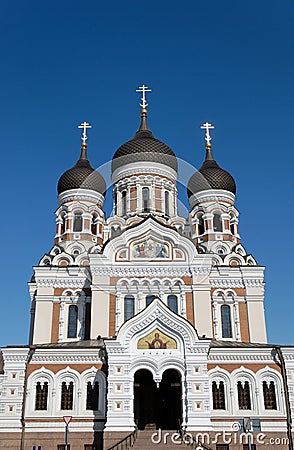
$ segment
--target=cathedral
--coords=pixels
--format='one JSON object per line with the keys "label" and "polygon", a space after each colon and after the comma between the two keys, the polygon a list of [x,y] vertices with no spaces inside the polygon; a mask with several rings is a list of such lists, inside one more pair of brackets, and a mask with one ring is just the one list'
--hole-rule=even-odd
{"label": "cathedral", "polygon": [[[35,267],[29,286],[31,301],[30,335],[28,345],[2,347],[0,362],[0,449],[19,450],[65,450],[168,449],[181,445],[190,448],[218,450],[256,450],[267,446],[292,450],[292,420],[294,413],[294,348],[267,344],[264,308],[264,268],[244,246],[238,231],[239,213],[235,206],[236,186],[234,177],[216,163],[217,150],[212,151],[211,135],[212,125],[207,122],[201,127],[205,131],[204,162],[186,183],[190,210],[187,218],[178,215],[178,161],[172,149],[153,135],[148,125],[146,93],[150,90],[144,85],[138,89],[142,96],[139,128],[133,138],[120,146],[113,155],[111,167],[113,210],[108,218],[103,210],[106,188],[104,177],[89,164],[87,143],[89,123],[81,123],[82,141],[80,155],[75,165],[62,174],[58,182],[58,207],[56,211],[56,230],[53,245]],[[96,159],[90,149],[90,159]]]}

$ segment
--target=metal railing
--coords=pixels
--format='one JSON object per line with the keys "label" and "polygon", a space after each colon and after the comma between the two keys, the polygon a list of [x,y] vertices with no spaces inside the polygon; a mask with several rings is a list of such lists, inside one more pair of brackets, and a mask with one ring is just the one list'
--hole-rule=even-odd
{"label": "metal railing", "polygon": [[134,431],[120,441],[109,448],[106,450],[127,450],[132,447],[133,447],[137,437],[137,430],[134,430]]}

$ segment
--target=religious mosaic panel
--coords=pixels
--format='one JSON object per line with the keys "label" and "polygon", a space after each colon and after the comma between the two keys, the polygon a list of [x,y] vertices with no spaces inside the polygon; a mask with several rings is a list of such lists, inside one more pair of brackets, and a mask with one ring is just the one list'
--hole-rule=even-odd
{"label": "religious mosaic panel", "polygon": [[177,343],[174,339],[158,330],[159,329],[155,329],[155,330],[139,340],[137,346],[138,349],[176,349],[177,347]]}
{"label": "religious mosaic panel", "polygon": [[132,254],[133,258],[159,258],[164,259],[170,257],[170,250],[168,244],[164,242],[160,242],[155,240],[151,238],[148,238],[136,243],[132,245]]}

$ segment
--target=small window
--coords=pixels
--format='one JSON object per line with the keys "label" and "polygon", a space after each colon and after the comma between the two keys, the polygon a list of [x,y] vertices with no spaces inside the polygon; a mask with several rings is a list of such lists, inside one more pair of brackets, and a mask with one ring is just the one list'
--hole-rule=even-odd
{"label": "small window", "polygon": [[83,222],[82,213],[78,212],[75,212],[74,214],[73,231],[76,232],[81,232],[83,227]]}
{"label": "small window", "polygon": [[242,410],[240,409],[250,410],[251,408],[250,389],[249,382],[247,381],[246,380],[243,384],[240,380],[237,384],[238,395],[238,399],[239,409]]}
{"label": "small window", "polygon": [[94,444],[84,444],[84,450],[97,450],[97,446]]}
{"label": "small window", "polygon": [[149,201],[150,203],[149,196],[149,188],[147,187],[143,187],[142,192],[142,200],[143,212],[149,212],[150,210]]}
{"label": "small window", "polygon": [[97,381],[93,384],[90,382],[87,383],[87,396],[86,409],[88,410],[97,411],[98,409],[98,404],[99,388],[99,384]]}
{"label": "small window", "polygon": [[213,230],[216,232],[222,232],[223,230],[223,228],[221,216],[219,213],[215,213],[213,216]]}
{"label": "small window", "polygon": [[229,444],[216,444],[216,450],[229,450]]}
{"label": "small window", "polygon": [[44,382],[42,385],[40,382],[37,382],[36,387],[35,409],[36,410],[47,410],[48,390],[48,382]]}
{"label": "small window", "polygon": [[225,396],[224,383],[225,382],[221,381],[218,383],[214,380],[212,384],[213,404],[213,409],[217,409],[224,410],[226,409],[225,402]]}
{"label": "small window", "polygon": [[93,214],[92,219],[91,228],[91,232],[95,237],[97,234],[97,214]]}
{"label": "small window", "polygon": [[243,450],[256,450],[256,444],[252,444],[252,442],[249,447],[249,444],[243,444]]}
{"label": "small window", "polygon": [[70,444],[67,444],[67,448],[65,444],[58,444],[57,446],[57,450],[70,450]]}
{"label": "small window", "polygon": [[126,198],[127,194],[126,191],[123,191],[122,194],[122,215],[125,216],[127,211],[127,196]]}
{"label": "small window", "polygon": [[231,309],[229,305],[222,305],[221,308],[221,316],[222,334],[222,338],[232,338],[232,334],[231,317]]}
{"label": "small window", "polygon": [[124,322],[134,316],[135,311],[134,310],[135,303],[134,300],[134,296],[130,295],[126,295],[124,298]]}
{"label": "small window", "polygon": [[60,228],[60,234],[64,234],[66,229],[66,222],[65,215],[64,213],[61,217],[62,222]]}
{"label": "small window", "polygon": [[165,191],[165,215],[169,216],[170,215],[169,208],[169,192],[167,191]]}
{"label": "small window", "polygon": [[73,408],[73,382],[71,381],[70,383],[62,382],[61,389],[61,410],[72,410]]}
{"label": "small window", "polygon": [[263,381],[263,388],[264,404],[264,408],[267,410],[276,410],[277,408],[275,385],[274,381],[270,381],[268,384],[266,381]]}
{"label": "small window", "polygon": [[77,332],[78,312],[78,306],[76,305],[71,305],[69,306],[68,321],[68,332],[67,337],[70,338],[76,338],[77,336]]}
{"label": "small window", "polygon": [[167,303],[169,308],[174,312],[177,314],[178,314],[178,299],[176,295],[169,295],[167,299]]}
{"label": "small window", "polygon": [[199,217],[198,215],[198,235],[203,235],[205,231],[203,216],[203,215],[202,213]]}
{"label": "small window", "polygon": [[157,296],[153,295],[149,295],[147,296],[146,297],[146,307],[150,305],[155,298]]}

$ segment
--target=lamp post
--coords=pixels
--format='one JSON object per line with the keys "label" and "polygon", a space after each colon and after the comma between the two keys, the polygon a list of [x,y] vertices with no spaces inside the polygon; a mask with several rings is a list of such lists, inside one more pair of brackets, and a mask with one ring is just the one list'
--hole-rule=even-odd
{"label": "lamp post", "polygon": [[65,423],[65,450],[68,450],[68,435],[69,433],[68,428],[69,424],[72,419],[72,416],[63,416],[63,420]]}

